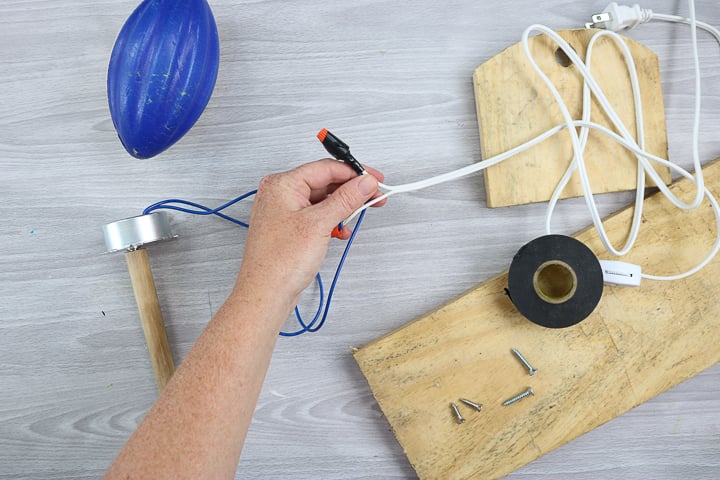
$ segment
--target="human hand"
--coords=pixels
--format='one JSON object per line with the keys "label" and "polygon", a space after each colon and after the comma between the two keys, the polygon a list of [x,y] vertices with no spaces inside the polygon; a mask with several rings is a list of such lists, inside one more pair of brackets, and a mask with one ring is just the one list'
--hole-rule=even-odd
{"label": "human hand", "polygon": [[[326,254],[332,231],[334,227],[367,201],[380,195],[377,181],[383,181],[384,176],[376,170],[367,167],[368,175],[357,176],[351,168],[337,160],[325,159],[303,165],[287,172],[269,175],[261,180],[251,214],[243,261],[237,284],[255,296],[271,295],[274,299],[288,301],[286,307],[292,308],[301,292],[311,283],[318,271]],[[344,240],[350,237],[351,230],[346,227],[342,232]],[[374,206],[382,206],[383,201]]]}

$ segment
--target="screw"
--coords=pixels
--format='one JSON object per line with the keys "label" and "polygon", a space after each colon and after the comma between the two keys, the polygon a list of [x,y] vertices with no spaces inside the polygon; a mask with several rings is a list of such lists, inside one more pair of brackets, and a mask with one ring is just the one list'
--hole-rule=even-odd
{"label": "screw", "polygon": [[503,406],[508,406],[520,400],[529,396],[534,395],[533,389],[531,387],[527,387],[529,388],[524,392],[508,400],[503,403]]}
{"label": "screw", "polygon": [[532,367],[525,357],[524,357],[517,349],[513,348],[511,350],[512,352],[528,370],[530,376],[533,376],[537,371],[538,370],[533,367]]}
{"label": "screw", "polygon": [[460,401],[469,406],[480,412],[483,408],[482,404],[478,404],[469,400],[462,398],[461,397]]}
{"label": "screw", "polygon": [[457,421],[458,424],[462,424],[465,420],[462,416],[458,409],[456,404],[451,402],[450,405],[456,417]]}

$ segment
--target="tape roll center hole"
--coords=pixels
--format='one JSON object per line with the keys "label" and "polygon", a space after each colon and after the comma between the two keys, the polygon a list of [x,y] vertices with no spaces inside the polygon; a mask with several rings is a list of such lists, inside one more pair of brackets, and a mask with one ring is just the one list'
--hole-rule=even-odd
{"label": "tape roll center hole", "polygon": [[558,260],[550,260],[540,265],[536,271],[533,278],[533,285],[536,292],[540,298],[549,303],[556,304],[564,303],[573,297],[577,288],[577,276],[574,270],[565,262]]}

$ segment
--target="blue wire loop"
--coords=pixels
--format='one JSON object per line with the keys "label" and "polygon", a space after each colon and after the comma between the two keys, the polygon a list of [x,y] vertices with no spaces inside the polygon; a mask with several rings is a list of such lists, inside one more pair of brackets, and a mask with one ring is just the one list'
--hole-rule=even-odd
{"label": "blue wire loop", "polygon": [[[336,269],[327,297],[326,302],[322,279],[320,274],[315,275],[319,291],[319,303],[313,319],[308,323],[304,321],[297,306],[294,310],[297,321],[300,326],[298,330],[287,332],[281,331],[279,336],[290,337],[297,336],[308,332],[313,333],[321,329],[326,321],[331,303],[338,280],[351,246],[367,211],[364,210],[360,215],[349,239]],[[229,201],[213,209],[197,203],[181,199],[166,199],[148,206],[143,211],[143,216],[156,210],[165,209],[196,215],[214,215],[245,228],[249,228],[249,224],[221,212],[225,209],[243,200],[256,194],[258,190],[252,190]]]}

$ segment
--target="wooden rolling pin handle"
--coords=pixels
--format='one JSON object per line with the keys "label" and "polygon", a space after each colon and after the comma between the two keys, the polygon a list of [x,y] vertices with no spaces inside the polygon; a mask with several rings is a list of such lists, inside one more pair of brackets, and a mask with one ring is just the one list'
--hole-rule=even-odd
{"label": "wooden rolling pin handle", "polygon": [[170,379],[174,371],[174,365],[157,294],[153,278],[148,255],[144,248],[126,252],[126,259],[146,341],[151,361],[154,371],[159,391],[162,391]]}

